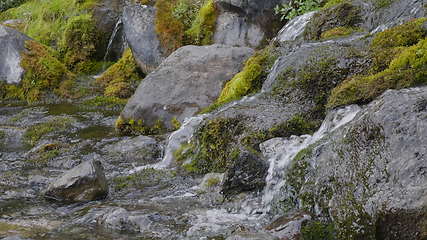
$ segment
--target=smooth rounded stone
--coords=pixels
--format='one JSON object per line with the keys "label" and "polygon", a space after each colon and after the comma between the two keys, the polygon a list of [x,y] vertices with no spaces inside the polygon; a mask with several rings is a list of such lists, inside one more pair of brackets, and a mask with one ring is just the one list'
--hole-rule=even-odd
{"label": "smooth rounded stone", "polygon": [[247,1],[239,0],[215,0],[216,3],[219,8],[220,13],[218,17],[214,38],[215,43],[233,46],[246,46],[255,48],[261,46],[264,42],[265,39],[274,37],[274,36],[280,28],[281,22],[273,10],[276,5],[287,2],[289,0],[267,0],[263,1],[251,0]]}
{"label": "smooth rounded stone", "polygon": [[156,69],[165,58],[164,51],[161,46],[155,30],[155,20],[156,10],[154,7],[137,4],[125,6],[123,14],[123,24],[127,42],[132,51],[133,55],[141,70],[147,74]]}
{"label": "smooth rounded stone", "polygon": [[265,179],[267,174],[268,166],[267,162],[251,153],[247,152],[242,152],[232,166],[228,168],[222,186],[221,192],[225,195],[237,194],[242,192],[249,191],[261,190],[265,185]]}
{"label": "smooth rounded stone", "polygon": [[97,160],[90,160],[85,162],[84,162],[63,174],[52,182],[44,193],[46,198],[59,201],[72,202],[77,202],[97,200],[105,198],[108,193],[108,187],[101,162]]}
{"label": "smooth rounded stone", "polygon": [[18,31],[14,29],[4,26],[0,24],[0,45],[2,49],[0,52],[0,82],[5,82],[9,84],[19,84],[21,81],[25,70],[21,67],[21,56],[22,52],[26,51],[25,46],[25,42],[31,38]]}
{"label": "smooth rounded stone", "polygon": [[171,120],[175,118],[181,122],[186,118],[194,115],[201,110],[211,105],[218,97],[225,83],[241,70],[246,59],[254,53],[253,49],[242,47],[232,47],[221,45],[212,45],[210,46],[186,46],[179,49],[166,59],[162,63],[157,70],[149,74],[139,86],[135,93],[129,100],[121,115],[124,120],[143,120],[144,125],[148,126],[152,126],[160,120],[169,128],[173,128]]}
{"label": "smooth rounded stone", "polygon": [[217,22],[214,38],[214,43],[235,46],[246,46],[255,48],[260,46],[265,37],[265,34],[261,28],[256,24],[247,22],[246,18],[234,13],[225,12],[218,17]]}

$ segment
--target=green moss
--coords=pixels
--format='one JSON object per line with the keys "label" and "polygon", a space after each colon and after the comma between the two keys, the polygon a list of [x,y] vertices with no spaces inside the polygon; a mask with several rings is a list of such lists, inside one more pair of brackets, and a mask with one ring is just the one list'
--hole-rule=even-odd
{"label": "green moss", "polygon": [[333,28],[322,33],[320,37],[322,39],[330,39],[348,36],[356,32],[360,31],[360,28],[350,27],[335,27],[337,28]]}
{"label": "green moss", "polygon": [[132,119],[126,120],[124,119],[120,116],[117,120],[115,124],[116,129],[122,134],[125,135],[157,135],[165,133],[168,129],[164,126],[163,121],[159,120],[157,120],[153,126],[149,126],[145,125],[142,119],[136,121],[136,120]]}
{"label": "green moss", "polygon": [[304,36],[306,40],[320,40],[325,32],[330,32],[325,34],[331,34],[332,29],[338,30],[348,29],[354,29],[358,28],[358,23],[359,25],[362,21],[360,12],[360,8],[346,2],[344,2],[332,7],[325,8],[315,14],[307,25],[304,31]]}
{"label": "green moss", "polygon": [[173,128],[173,130],[178,130],[181,126],[181,122],[175,117],[174,116],[171,120],[171,124]]}
{"label": "green moss", "polygon": [[103,89],[105,96],[123,98],[129,98],[134,92],[139,83],[143,77],[141,73],[130,49],[127,49],[123,54],[122,58],[116,63],[107,69],[106,71],[100,78],[96,79],[96,83]]}
{"label": "green moss", "polygon": [[216,186],[220,183],[220,179],[215,177],[211,177],[213,178],[209,178],[206,183],[207,187],[212,187]]}
{"label": "green moss", "polygon": [[307,158],[311,156],[313,152],[313,146],[310,146],[302,150],[296,155],[292,161],[291,166],[287,175],[286,178],[287,183],[291,186],[296,193],[299,193],[302,187],[305,182],[305,177],[307,173],[307,169],[309,165],[307,161]]}
{"label": "green moss", "polygon": [[324,223],[320,221],[310,221],[302,226],[301,229],[301,234],[302,240],[334,240],[336,239],[335,234],[335,227],[333,223]]}
{"label": "green moss", "polygon": [[394,1],[395,0],[371,0],[376,8],[378,9],[387,7],[391,5]]}
{"label": "green moss", "polygon": [[216,21],[218,13],[215,5],[212,0],[201,1],[195,0],[158,0],[155,5],[157,10],[156,15],[155,28],[163,47],[170,53],[182,46],[187,44],[204,45],[211,44],[214,31],[216,25]]}
{"label": "green moss", "polygon": [[406,48],[404,51],[394,58],[387,69],[381,72],[367,76],[357,76],[347,80],[334,89],[328,101],[328,107],[330,108],[355,103],[368,103],[388,89],[398,89],[421,85],[427,84],[427,39],[424,39],[414,46]]}
{"label": "green moss", "polygon": [[98,0],[48,0],[31,0],[19,6],[20,7],[10,9],[0,14],[0,20],[15,19],[23,19],[25,23],[24,32],[25,33],[37,41],[49,46],[57,46],[60,40],[69,19],[82,14],[86,14],[95,4]]}
{"label": "green moss", "polygon": [[39,140],[44,136],[51,133],[64,131],[70,127],[73,122],[73,120],[69,118],[63,117],[58,117],[47,122],[34,125],[26,129],[24,136],[24,141],[28,144],[32,146],[36,145]]}
{"label": "green moss", "polygon": [[216,102],[216,106],[220,106],[224,104],[232,101],[237,100],[244,96],[249,94],[254,93],[260,90],[265,79],[277,56],[271,52],[273,51],[272,47],[268,47],[263,50],[259,51],[253,56],[247,60],[244,67],[242,71],[233,77],[225,86]]}
{"label": "green moss", "polygon": [[55,158],[60,155],[63,150],[59,144],[55,143],[53,144],[47,144],[41,147],[37,152],[32,154],[35,156],[31,156],[25,161],[28,163],[34,166],[39,167],[43,167],[47,166],[48,163]]}
{"label": "green moss", "polygon": [[[21,92],[10,93],[9,89],[9,94],[23,98],[29,103],[40,101],[42,97],[54,90],[59,90],[62,82],[65,81],[73,81],[74,75],[69,72],[66,68],[55,56],[55,52],[47,47],[46,47],[31,40],[28,40],[25,45],[28,51],[23,53],[22,56],[21,65],[25,71],[24,77],[18,88],[19,88]],[[59,96],[67,96],[67,91],[70,89],[62,88],[61,91],[56,91]],[[14,91],[19,89],[11,87]]]}
{"label": "green moss", "polygon": [[184,33],[191,39],[193,44],[200,45],[207,45],[212,44],[213,40],[213,36],[215,31],[217,16],[218,18],[218,11],[213,0],[207,0],[204,4],[200,9],[190,28]]}
{"label": "green moss", "polygon": [[325,9],[330,8],[343,3],[348,1],[344,0],[329,0],[323,5],[323,9]]}
{"label": "green moss", "polygon": [[313,120],[319,120],[325,117],[326,104],[332,89],[346,77],[348,73],[348,69],[343,69],[339,68],[337,59],[333,57],[322,57],[312,57],[307,62],[299,71],[295,72],[292,70],[285,70],[277,80],[273,88],[272,93],[278,100],[283,99],[292,98],[292,96],[296,94],[296,99],[300,98],[300,94],[304,94],[307,99],[311,99],[314,104],[312,108],[305,118]]}
{"label": "green moss", "polygon": [[68,68],[74,72],[83,73],[88,73],[92,71],[92,67],[91,60],[94,56],[96,50],[95,45],[98,41],[97,31],[93,20],[91,14],[82,14],[77,16],[73,16],[67,20],[61,35],[61,39],[59,43],[61,55],[63,56],[64,62]]}
{"label": "green moss", "polygon": [[186,164],[183,166],[189,173],[202,174],[213,172],[221,173],[226,171],[228,166],[240,155],[235,141],[237,135],[241,134],[242,128],[238,119],[233,119],[217,118],[209,121],[202,126],[197,132],[195,136],[195,141],[190,145],[194,148],[186,150],[187,153],[191,153],[191,162]]}
{"label": "green moss", "polygon": [[372,71],[370,72],[376,73],[385,70],[389,65],[392,60],[398,55],[407,47],[417,44],[420,40],[427,36],[427,31],[422,27],[423,23],[427,21],[427,18],[418,18],[420,19],[413,20],[406,23],[384,31],[376,34],[370,46],[371,53],[373,61]]}

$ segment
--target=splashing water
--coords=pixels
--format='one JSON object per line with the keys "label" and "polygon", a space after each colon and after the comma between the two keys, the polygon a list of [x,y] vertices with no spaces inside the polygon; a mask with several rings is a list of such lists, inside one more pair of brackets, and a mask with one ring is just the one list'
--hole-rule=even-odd
{"label": "splashing water", "polygon": [[326,117],[318,131],[312,135],[292,136],[289,138],[277,138],[269,140],[261,144],[260,147],[263,154],[267,157],[270,164],[267,177],[266,178],[266,186],[264,189],[264,193],[262,197],[262,204],[264,208],[263,212],[269,212],[274,201],[280,194],[280,190],[286,183],[284,176],[286,169],[290,164],[297,153],[318,141],[335,130],[352,120],[361,109],[358,105],[353,105],[332,112]]}
{"label": "splashing water", "polygon": [[283,42],[290,41],[294,41],[302,35],[304,31],[306,26],[316,12],[310,12],[303,15],[297,17],[293,19],[283,27],[280,31],[278,35],[275,39],[275,41]]}

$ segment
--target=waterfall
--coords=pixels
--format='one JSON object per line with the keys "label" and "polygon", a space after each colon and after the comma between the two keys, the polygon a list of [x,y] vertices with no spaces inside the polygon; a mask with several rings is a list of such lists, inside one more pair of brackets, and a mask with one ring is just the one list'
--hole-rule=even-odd
{"label": "waterfall", "polygon": [[106,62],[109,54],[111,50],[114,40],[122,24],[122,18],[119,18],[110,37],[109,40],[106,51],[104,56],[103,61]]}
{"label": "waterfall", "polygon": [[280,31],[278,35],[275,39],[275,41],[283,42],[290,41],[294,41],[302,35],[304,31],[306,26],[316,12],[314,11],[313,11],[300,16],[296,17],[287,23]]}
{"label": "waterfall", "polygon": [[264,156],[268,157],[269,165],[268,174],[266,178],[266,185],[263,192],[262,200],[262,204],[264,208],[263,212],[269,212],[274,201],[276,199],[280,196],[281,189],[286,183],[284,179],[284,175],[286,170],[298,152],[306,148],[310,145],[315,143],[324,137],[350,121],[353,120],[356,115],[361,109],[358,105],[352,105],[341,109],[336,110],[328,114],[321,126],[313,135],[292,136],[289,138],[275,138],[267,141],[261,144],[260,148]]}
{"label": "waterfall", "polygon": [[[168,139],[164,152],[164,156],[162,160],[158,163],[150,165],[142,166],[133,169],[128,173],[131,174],[142,170],[148,168],[162,169],[171,167],[173,165],[174,157],[174,153],[180,148],[182,144],[190,142],[195,132],[199,126],[205,120],[212,116],[212,113],[208,113],[206,114],[198,115],[185,119],[181,127],[177,130],[171,133]],[[258,94],[250,97],[243,97],[241,100],[235,101],[215,111],[216,114],[220,113],[227,110],[236,105],[248,102],[253,101],[260,95]]]}

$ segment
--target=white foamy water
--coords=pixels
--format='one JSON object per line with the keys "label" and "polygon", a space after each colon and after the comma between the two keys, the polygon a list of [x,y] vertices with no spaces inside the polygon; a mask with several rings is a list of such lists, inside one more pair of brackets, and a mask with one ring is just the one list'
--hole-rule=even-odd
{"label": "white foamy water", "polygon": [[280,31],[278,35],[275,39],[275,41],[284,42],[289,41],[293,41],[302,36],[306,26],[311,19],[315,13],[316,12],[310,12],[303,15],[296,17],[286,24]]}
{"label": "white foamy water", "polygon": [[290,164],[297,153],[318,141],[335,130],[352,120],[360,110],[360,107],[356,105],[352,105],[332,112],[326,117],[318,131],[316,131],[313,135],[293,136],[289,138],[277,138],[269,140],[261,144],[260,147],[264,155],[269,158],[269,165],[268,174],[266,178],[266,186],[264,189],[262,200],[264,212],[268,212],[274,199],[280,195],[280,189],[287,183],[284,179],[285,170]]}

